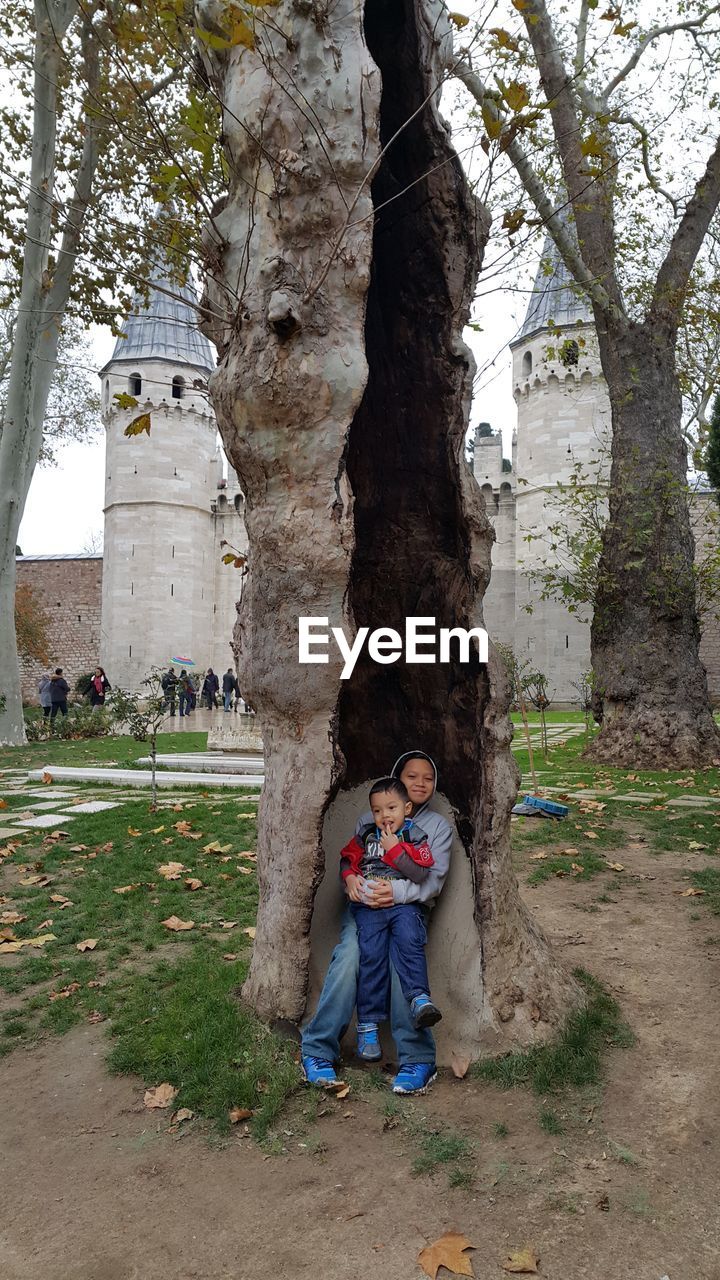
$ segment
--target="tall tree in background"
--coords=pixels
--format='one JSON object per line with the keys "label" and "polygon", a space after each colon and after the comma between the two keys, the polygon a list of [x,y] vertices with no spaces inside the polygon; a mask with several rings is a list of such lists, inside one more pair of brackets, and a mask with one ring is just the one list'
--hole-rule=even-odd
{"label": "tall tree in background", "polygon": [[709,426],[708,437],[704,462],[704,467],[711,485],[715,491],[716,499],[720,507],[720,393],[714,399]]}
{"label": "tall tree in background", "polygon": [[0,690],[4,700],[0,714],[0,743],[20,743],[24,734],[14,618],[15,553],[18,531],[35,465],[53,435],[48,406],[62,338],[72,327],[72,317],[115,324],[129,304],[127,285],[146,280],[154,242],[162,233],[164,253],[184,272],[189,252],[188,223],[176,217],[163,222],[162,232],[150,213],[154,197],[174,195],[194,204],[196,224],[203,211],[210,215],[215,108],[211,98],[200,100],[190,84],[191,14],[185,0],[154,0],[141,6],[128,0],[25,0],[5,7],[0,15],[0,54],[16,89],[11,105],[0,108],[8,160],[0,175],[3,215],[1,229],[11,264],[4,283],[17,279],[16,294],[5,299],[16,311],[5,389],[0,438]]}
{"label": "tall tree in background", "polygon": [[457,978],[443,1026],[476,1051],[484,1035],[520,1043],[543,1039],[580,995],[521,904],[510,858],[509,817],[518,782],[511,754],[507,682],[500,659],[427,665],[360,658],[349,681],[341,681],[337,651],[318,664],[298,666],[298,617],[323,616],[350,636],[357,627],[404,629],[407,616],[429,616],[438,627],[477,626],[490,570],[491,529],[463,454],[474,363],[462,340],[488,227],[485,209],[473,201],[437,105],[441,53],[451,43],[445,11],[436,0],[340,0],[332,4],[282,0],[270,10],[197,1],[199,36],[211,84],[221,101],[230,190],[207,245],[213,274],[205,294],[217,318],[209,329],[222,358],[209,383],[226,451],[246,495],[250,569],[235,635],[241,682],[262,722],[266,772],[258,828],[259,911],[252,963],[244,994],[262,1016],[299,1019],[305,1006],[313,898],[324,867],[322,821],[337,792],[387,771],[388,761],[417,741],[436,758],[472,871],[466,903],[471,960]]}
{"label": "tall tree in background", "polygon": [[[592,303],[603,369],[611,400],[613,434],[608,523],[603,539],[599,584],[591,635],[596,712],[603,723],[592,752],[599,760],[652,767],[702,765],[720,757],[720,737],[709,706],[705,673],[698,655],[699,634],[693,576],[693,545],[686,496],[687,451],[682,429],[681,389],[676,364],[677,339],[694,266],[720,200],[720,120],[711,87],[717,71],[717,7],[701,3],[693,13],[661,15],[652,28],[641,27],[633,5],[602,10],[589,0],[551,15],[543,0],[512,0],[522,25],[483,32],[462,58],[447,60],[448,73],[459,76],[481,106],[487,155],[509,159],[533,207],[508,210],[506,224],[513,233],[538,214],[550,232],[570,272]],[[493,80],[477,70],[482,43],[495,63]],[[669,76],[657,88],[671,40],[684,41],[669,60]],[[677,132],[683,141],[683,165],[668,164]]]}

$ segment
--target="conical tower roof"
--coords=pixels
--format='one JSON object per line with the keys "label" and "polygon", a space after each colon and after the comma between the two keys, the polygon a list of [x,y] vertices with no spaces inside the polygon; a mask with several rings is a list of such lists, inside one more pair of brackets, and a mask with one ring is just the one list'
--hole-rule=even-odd
{"label": "conical tower roof", "polygon": [[181,285],[171,278],[167,262],[163,259],[152,271],[148,298],[146,303],[139,291],[135,294],[132,310],[124,326],[124,336],[118,338],[109,365],[118,361],[136,363],[148,360],[165,360],[174,364],[189,365],[209,373],[216,367],[210,343],[198,329],[197,296],[190,280]]}
{"label": "conical tower roof", "polygon": [[594,323],[589,303],[573,280],[552,238],[548,234],[546,238],[524,322],[511,346],[524,340],[549,327],[570,326],[582,323],[589,324]]}

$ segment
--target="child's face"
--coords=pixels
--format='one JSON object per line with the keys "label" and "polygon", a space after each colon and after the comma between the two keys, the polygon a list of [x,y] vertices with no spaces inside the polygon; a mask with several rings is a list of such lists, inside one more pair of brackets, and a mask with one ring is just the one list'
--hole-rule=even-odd
{"label": "child's face", "polygon": [[429,762],[422,759],[414,758],[408,761],[401,772],[400,779],[407,789],[412,804],[417,807],[427,802],[433,794],[435,783],[435,773]]}
{"label": "child's face", "polygon": [[404,802],[400,796],[394,792],[379,792],[372,796],[370,801],[371,811],[377,827],[383,830],[397,831],[402,825],[404,820],[411,813],[412,807],[410,802]]}

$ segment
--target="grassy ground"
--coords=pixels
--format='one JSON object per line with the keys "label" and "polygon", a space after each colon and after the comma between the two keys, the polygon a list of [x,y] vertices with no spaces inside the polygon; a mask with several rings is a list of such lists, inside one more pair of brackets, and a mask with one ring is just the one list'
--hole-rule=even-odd
{"label": "grassy ground", "polygon": [[[65,740],[31,743],[24,747],[0,747],[0,769],[35,769],[45,764],[64,765],[82,767],[93,764],[104,765],[114,764],[120,767],[130,765],[149,753],[147,743],[135,741],[132,737],[109,737],[81,740]],[[158,735],[157,746],[159,754],[180,751],[193,752],[206,750],[207,731],[182,733],[162,733]]]}
{"label": "grassy ground", "polygon": [[[0,928],[9,942],[52,934],[43,945],[0,956],[0,992],[4,993],[0,1032],[0,1054],[49,1034],[62,1033],[81,1022],[107,1020],[112,1037],[110,1064],[115,1071],[137,1073],[151,1086],[167,1081],[179,1089],[176,1101],[225,1126],[231,1106],[250,1111],[256,1134],[266,1136],[285,1100],[299,1082],[295,1050],[266,1031],[241,1005],[236,996],[245,974],[258,897],[254,861],[256,804],[252,797],[205,791],[176,803],[160,797],[161,810],[151,814],[144,794],[107,813],[77,816],[65,836],[24,835],[18,847],[0,850]],[[565,821],[519,817],[512,827],[517,874],[529,886],[555,878],[599,879],[598,903],[613,903],[626,878],[627,850],[634,847],[655,854],[694,852],[702,862],[718,853],[718,820],[714,813],[666,807],[673,795],[720,793],[718,770],[679,775],[594,768],[581,759],[582,739],[573,739],[552,748],[547,762],[538,761],[543,785],[562,787],[571,812]],[[569,1024],[556,1046],[538,1056],[520,1055],[480,1068],[476,1078],[508,1084],[529,1084],[545,1092],[599,1078],[599,1050],[628,1040],[617,1009],[588,978],[588,1013]],[[147,748],[127,737],[58,743],[0,752],[0,766],[20,768],[47,762],[131,762]],[[444,1164],[454,1185],[464,1185],[468,1150],[443,1130],[409,1131],[417,1171]],[[720,872],[706,865],[693,874],[692,885],[703,892],[688,899],[689,907],[720,913]],[[577,785],[649,792],[653,800],[634,805],[608,799],[582,800],[573,794]],[[203,749],[205,734],[165,734],[159,746],[163,751]],[[561,1122],[551,1104],[539,1112],[538,1122],[548,1134]],[[174,916],[193,927],[172,932],[163,922]],[[28,801],[10,794],[6,801],[8,814]],[[95,946],[82,952],[77,946],[90,938]],[[372,1077],[364,1072],[362,1088],[372,1088]]]}

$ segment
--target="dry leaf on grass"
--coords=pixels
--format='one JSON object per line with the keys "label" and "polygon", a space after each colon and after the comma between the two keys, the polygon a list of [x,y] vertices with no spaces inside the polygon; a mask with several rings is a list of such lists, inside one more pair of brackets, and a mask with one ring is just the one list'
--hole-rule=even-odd
{"label": "dry leaf on grass", "polygon": [[123,886],[113,888],[114,893],[121,895],[123,895],[135,890],[139,887],[136,883]]}
{"label": "dry leaf on grass", "polygon": [[0,809],[4,809],[7,808],[7,801],[3,799],[0,799]]}
{"label": "dry leaf on grass", "polygon": [[583,833],[585,838],[593,840],[599,838],[596,831],[589,830]]}
{"label": "dry leaf on grass", "polygon": [[323,1087],[325,1091],[332,1094],[339,1099],[346,1098],[351,1090],[351,1086],[346,1082],[337,1078],[336,1080],[323,1083]]}
{"label": "dry leaf on grass", "polygon": [[196,891],[203,887],[203,882],[199,879],[190,877],[192,878],[186,878],[185,883],[186,887],[191,891]]}
{"label": "dry leaf on grass", "polygon": [[171,1123],[175,1124],[179,1124],[194,1118],[194,1111],[189,1108],[185,1107],[179,1109],[172,1114],[171,1119]]}
{"label": "dry leaf on grass", "polygon": [[0,943],[0,954],[9,954],[18,952],[24,947],[31,947],[35,948],[43,946],[48,942],[57,940],[55,935],[48,933],[31,938]]}
{"label": "dry leaf on grass", "polygon": [[457,1275],[474,1277],[471,1259],[466,1255],[465,1251],[474,1247],[466,1236],[453,1232],[448,1232],[419,1252],[417,1261],[423,1271],[434,1280],[441,1266]]}
{"label": "dry leaf on grass", "polygon": [[235,961],[238,957],[237,953],[225,953],[222,958],[226,961]]}
{"label": "dry leaf on grass", "polygon": [[15,932],[9,926],[0,929],[0,942],[13,941],[17,940]]}
{"label": "dry leaf on grass", "polygon": [[68,998],[73,994],[80,989],[80,982],[74,981],[57,991],[53,990],[50,992],[48,997],[50,1002],[54,1002],[58,1000]]}
{"label": "dry leaf on grass", "polygon": [[164,1109],[170,1107],[176,1096],[179,1090],[168,1083],[164,1083],[145,1091],[144,1098],[144,1104],[147,1109]]}
{"label": "dry leaf on grass", "polygon": [[235,816],[239,819],[250,818],[256,818],[257,816],[256,812],[245,812],[239,813]]}
{"label": "dry leaf on grass", "polygon": [[568,847],[560,850],[560,854],[564,856],[568,856],[572,857],[578,854],[578,849],[574,847]]}
{"label": "dry leaf on grass", "polygon": [[256,928],[252,926],[242,928],[242,932],[247,935],[252,939],[254,939],[256,935]]}
{"label": "dry leaf on grass", "polygon": [[43,771],[41,776],[41,780],[43,784],[50,784],[53,782],[53,778],[52,774],[47,771]]}
{"label": "dry leaf on grass", "polygon": [[523,1249],[511,1252],[505,1261],[500,1264],[504,1271],[516,1274],[538,1274],[539,1259],[532,1247],[527,1246]]}
{"label": "dry leaf on grass", "polygon": [[164,824],[150,830],[150,834],[158,834],[165,830]]}
{"label": "dry leaf on grass", "polygon": [[624,864],[620,864],[619,862],[614,862],[606,861],[606,867],[616,872],[621,872],[625,870]]}
{"label": "dry leaf on grass", "polygon": [[233,1107],[228,1113],[228,1118],[231,1124],[236,1124],[251,1117],[253,1113],[250,1109],[238,1107]]}
{"label": "dry leaf on grass", "polygon": [[45,887],[53,882],[53,878],[47,875],[42,875],[36,874],[19,880],[19,883],[24,886]]}
{"label": "dry leaf on grass", "polygon": [[88,846],[84,844],[77,844],[68,847],[68,851],[77,853],[84,852]]}
{"label": "dry leaf on grass", "polygon": [[129,825],[128,830],[128,834],[133,837],[139,836],[143,833],[139,830]]}
{"label": "dry leaf on grass", "polygon": [[20,913],[14,910],[7,910],[0,913],[0,923],[5,924],[16,924],[21,923],[26,920],[26,915]]}
{"label": "dry leaf on grass", "polygon": [[688,888],[683,891],[676,891],[674,892],[680,896],[687,897],[704,896],[706,891],[699,888]]}
{"label": "dry leaf on grass", "polygon": [[61,908],[73,905],[72,901],[65,896],[59,893],[54,893],[49,896],[49,900],[54,904],[58,904]]}
{"label": "dry leaf on grass", "polygon": [[230,930],[236,927],[238,922],[236,921],[221,921],[220,924],[223,930]]}
{"label": "dry leaf on grass", "polygon": [[114,842],[110,841],[98,847],[98,851],[106,853],[112,851]]}
{"label": "dry leaf on grass", "polygon": [[204,853],[220,853],[224,854],[229,852],[232,847],[232,843],[222,844],[217,840],[216,840],[202,847]]}
{"label": "dry leaf on grass", "polygon": [[695,841],[690,841],[687,848],[691,851],[699,851],[707,849],[709,846],[706,844]]}
{"label": "dry leaf on grass", "polygon": [[539,861],[546,860],[549,855],[545,852],[538,852],[530,856],[530,861]]}
{"label": "dry leaf on grass", "polygon": [[177,915],[173,915],[160,923],[170,930],[174,932],[192,930],[195,926],[194,921],[182,921]]}
{"label": "dry leaf on grass", "polygon": [[584,865],[573,862],[571,864],[571,869],[574,874],[584,873]]}
{"label": "dry leaf on grass", "polygon": [[89,938],[75,944],[77,951],[83,952],[96,949],[98,939],[94,938]]}
{"label": "dry leaf on grass", "polygon": [[454,1076],[458,1079],[463,1079],[466,1075],[470,1065],[470,1058],[465,1056],[453,1053],[451,1056],[451,1068]]}
{"label": "dry leaf on grass", "polygon": [[106,1019],[106,1015],[98,1010],[93,1010],[88,1014],[87,1021],[91,1024],[98,1024]]}
{"label": "dry leaf on grass", "polygon": [[157,869],[159,873],[166,880],[176,880],[180,878],[181,874],[185,873],[188,869],[180,862],[173,861],[166,864],[160,865]]}

